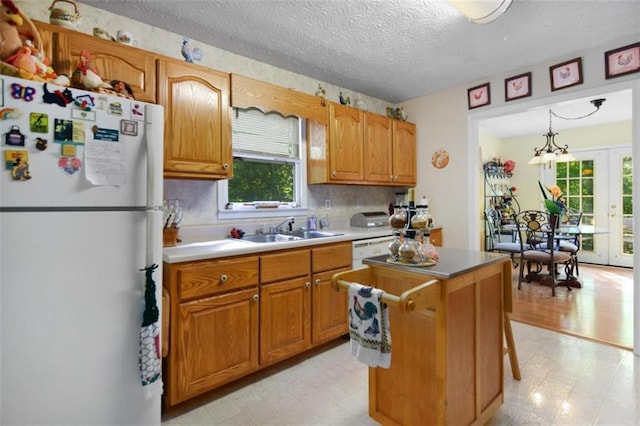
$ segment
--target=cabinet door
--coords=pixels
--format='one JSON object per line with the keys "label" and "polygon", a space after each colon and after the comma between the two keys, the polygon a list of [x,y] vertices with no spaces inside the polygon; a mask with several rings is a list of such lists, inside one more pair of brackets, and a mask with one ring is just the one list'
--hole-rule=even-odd
{"label": "cabinet door", "polygon": [[393,124],[393,165],[392,172],[394,184],[411,185],[415,185],[416,181],[416,127],[414,123],[405,122],[396,120],[392,120]]}
{"label": "cabinet door", "polygon": [[257,369],[258,365],[258,288],[244,290],[186,303],[178,304],[177,328],[171,331],[174,345],[170,350],[167,404],[173,405],[205,392]]}
{"label": "cabinet door", "polygon": [[389,118],[379,115],[371,113],[364,113],[364,179],[368,182],[374,182],[387,183],[392,180],[392,124]]}
{"label": "cabinet door", "polygon": [[347,292],[343,291],[337,291],[331,284],[331,279],[334,274],[340,272],[350,270],[350,267],[343,268],[316,274],[312,278],[312,343],[316,345],[348,333],[347,310]]}
{"label": "cabinet door", "polygon": [[97,71],[104,81],[121,80],[129,84],[133,90],[136,100],[152,103],[156,103],[156,77],[155,60],[156,56],[149,52],[73,31],[60,31],[53,34],[53,57],[52,66],[57,73],[71,76],[79,61],[80,55],[82,50],[88,51],[91,56],[91,64]]}
{"label": "cabinet door", "polygon": [[329,137],[330,175],[331,182],[342,181],[350,181],[355,182],[364,180],[363,157],[363,113],[359,110],[338,104],[330,103],[330,133]]}
{"label": "cabinet door", "polygon": [[429,242],[435,246],[442,246],[443,238],[442,229],[438,228],[440,229],[432,229],[430,232],[429,238]]}
{"label": "cabinet door", "polygon": [[158,60],[158,102],[164,106],[165,110],[164,176],[168,178],[184,178],[217,179],[232,177],[232,160],[229,97],[229,75],[192,64],[166,60]]}
{"label": "cabinet door", "polygon": [[50,64],[56,73],[60,74],[62,72],[60,70],[56,69],[53,63],[54,57],[53,50],[54,52],[53,42],[54,44],[54,34],[60,30],[60,27],[45,23],[37,21],[33,21],[34,24],[42,41],[41,51],[45,58],[47,58],[50,62]]}
{"label": "cabinet door", "polygon": [[306,276],[277,283],[261,286],[260,291],[260,365],[270,364],[299,353],[309,348],[311,343],[310,322],[310,301],[311,293],[310,277]]}

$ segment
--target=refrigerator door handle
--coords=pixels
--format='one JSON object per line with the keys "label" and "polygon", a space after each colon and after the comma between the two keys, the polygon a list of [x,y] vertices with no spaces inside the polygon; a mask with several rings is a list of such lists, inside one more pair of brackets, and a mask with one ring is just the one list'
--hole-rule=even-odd
{"label": "refrigerator door handle", "polygon": [[147,208],[158,210],[162,205],[163,193],[163,184],[162,180],[163,168],[163,157],[164,117],[164,110],[161,105],[145,105],[145,133],[147,153]]}

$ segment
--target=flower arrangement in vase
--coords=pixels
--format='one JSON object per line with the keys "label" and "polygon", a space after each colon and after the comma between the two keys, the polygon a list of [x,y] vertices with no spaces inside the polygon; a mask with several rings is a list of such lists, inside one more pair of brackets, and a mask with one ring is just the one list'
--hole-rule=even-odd
{"label": "flower arrangement in vase", "polygon": [[[540,181],[539,183],[538,181],[540,189],[545,200],[544,199],[545,206],[548,212],[552,215],[561,216],[564,211],[565,211],[566,207],[563,197],[564,195],[560,187],[556,185],[554,185],[547,187],[542,185]],[[551,199],[547,194],[548,191],[551,197]]]}

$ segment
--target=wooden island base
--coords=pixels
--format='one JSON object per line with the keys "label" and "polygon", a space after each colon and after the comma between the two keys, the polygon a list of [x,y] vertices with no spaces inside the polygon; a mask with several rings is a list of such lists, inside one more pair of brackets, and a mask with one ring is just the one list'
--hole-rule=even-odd
{"label": "wooden island base", "polygon": [[389,369],[369,368],[369,416],[382,424],[415,425],[477,425],[486,423],[496,412],[503,402],[503,384],[504,336],[506,330],[510,359],[514,378],[519,380],[520,376],[508,315],[511,310],[511,263],[509,257],[490,253],[445,249],[440,249],[440,260],[434,267],[418,268],[387,264],[385,255],[364,260],[367,268],[339,273],[333,276],[334,285],[345,288],[352,282],[375,287],[385,291],[385,300],[390,307],[391,365]]}

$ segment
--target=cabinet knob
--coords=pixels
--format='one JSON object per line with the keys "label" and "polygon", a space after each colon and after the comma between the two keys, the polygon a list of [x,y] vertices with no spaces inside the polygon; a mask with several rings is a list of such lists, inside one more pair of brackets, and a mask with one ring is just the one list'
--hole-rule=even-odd
{"label": "cabinet knob", "polygon": [[259,296],[260,295],[256,294],[252,296],[252,300],[254,301],[258,301],[259,300]]}
{"label": "cabinet knob", "polygon": [[220,281],[224,283],[227,282],[228,278],[229,277],[225,274],[224,274],[220,276]]}
{"label": "cabinet knob", "polygon": [[310,282],[306,282],[305,285],[305,287],[310,288],[311,284]]}
{"label": "cabinet knob", "polygon": [[320,285],[321,281],[320,279],[316,279],[315,282],[316,285]]}
{"label": "cabinet knob", "polygon": [[333,171],[332,172],[332,176],[335,177],[336,177],[337,173],[335,170]]}
{"label": "cabinet knob", "polygon": [[222,167],[223,167],[223,169],[227,170],[229,168],[229,164],[228,163],[224,163]]}

